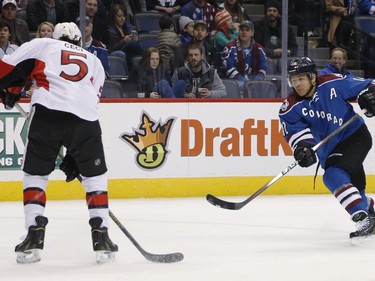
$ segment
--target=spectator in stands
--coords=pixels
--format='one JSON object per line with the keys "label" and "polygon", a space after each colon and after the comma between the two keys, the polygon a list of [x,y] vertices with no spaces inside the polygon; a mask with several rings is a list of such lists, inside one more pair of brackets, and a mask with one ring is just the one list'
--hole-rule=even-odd
{"label": "spectator in stands", "polygon": [[16,17],[17,13],[17,4],[15,0],[4,0],[2,4],[2,8],[0,17],[0,21],[3,21],[9,24],[10,30],[10,42],[19,46],[24,43],[30,40],[29,31],[28,25],[27,25],[26,21]]}
{"label": "spectator in stands", "polygon": [[[267,5],[266,14],[263,20],[255,23],[255,30],[254,37],[255,41],[262,45],[268,57],[277,59],[281,58],[282,52],[281,46],[282,32],[282,23],[280,18],[281,14],[281,8],[279,3],[270,1]],[[291,27],[292,26],[288,26],[288,36],[287,49],[288,56],[294,56],[297,54],[298,46],[295,35]]]}
{"label": "spectator in stands", "polygon": [[4,55],[9,55],[13,53],[18,47],[17,45],[10,43],[9,38],[10,40],[10,27],[8,23],[0,21],[0,58],[3,58]]}
{"label": "spectator in stands", "polygon": [[37,29],[36,36],[36,38],[52,38],[53,33],[54,29],[54,25],[52,23],[48,22],[43,22],[41,23],[40,23]]}
{"label": "spectator in stands", "polygon": [[131,31],[136,29],[130,23],[126,23],[126,17],[127,13],[126,9],[123,5],[115,4],[111,6],[108,16],[108,29],[109,39],[107,47],[110,54],[116,51],[122,51],[126,56],[127,66],[131,67],[132,63],[132,59],[134,56],[143,55],[144,51],[139,43],[139,38],[135,33],[131,34]]}
{"label": "spectator in stands", "polygon": [[371,0],[358,0],[358,9],[361,15],[371,15],[375,16],[375,1]]}
{"label": "spectator in stands", "polygon": [[175,31],[173,19],[169,15],[165,15],[160,18],[159,23],[161,30],[158,36],[157,48],[159,52],[162,61],[168,71],[173,71],[173,63],[175,50],[181,45],[181,43]]}
{"label": "spectator in stands", "polygon": [[206,22],[202,21],[196,21],[194,27],[192,40],[181,45],[181,47],[176,50],[174,64],[175,68],[183,66],[188,54],[187,50],[189,45],[194,43],[199,45],[203,52],[203,59],[211,65],[214,63],[214,47],[207,38],[208,34],[207,26]]}
{"label": "spectator in stands", "polygon": [[[86,15],[85,22],[85,46],[81,46],[85,49],[92,53],[99,58],[102,64],[105,71],[106,77],[107,79],[111,78],[109,76],[109,70],[108,51],[105,44],[98,40],[92,37],[93,26],[92,19],[87,16]],[[80,23],[80,18],[78,18],[76,23],[77,23],[78,27]]]}
{"label": "spectator in stands", "polygon": [[211,67],[203,58],[203,50],[199,44],[191,44],[188,48],[188,58],[183,67],[177,68],[173,74],[172,79],[172,84],[175,85],[177,81],[181,80],[185,81],[186,85],[184,96],[186,98],[220,98],[226,96],[226,89],[221,79],[218,74],[216,69]]}
{"label": "spectator in stands", "polygon": [[[103,42],[106,43],[108,42],[107,25],[106,21],[107,11],[104,6],[103,3],[99,4],[99,0],[86,0],[86,16],[87,16],[92,19],[93,28],[92,35],[92,36],[98,40]],[[100,6],[100,11],[99,9]]]}
{"label": "spectator in stands", "polygon": [[48,21],[54,25],[63,22],[64,16],[64,8],[63,4],[61,0],[30,0],[27,6],[26,12],[27,16],[27,20],[28,26],[30,31],[36,31],[40,23]]}
{"label": "spectator in stands", "polygon": [[222,55],[223,67],[225,71],[225,75],[229,78],[234,79],[239,83],[241,89],[247,80],[264,80],[267,68],[267,58],[262,46],[253,39],[254,31],[254,24],[250,21],[245,21],[240,24],[240,29],[238,38],[235,41],[231,42],[225,47]]}
{"label": "spectator in stands", "polygon": [[239,27],[238,25],[234,25],[231,14],[225,10],[221,10],[216,13],[215,20],[218,31],[215,35],[214,42],[215,40],[215,54],[221,54],[225,46],[230,42],[235,40],[238,36]]}
{"label": "spectator in stands", "polygon": [[119,4],[125,6],[127,13],[127,19],[132,19],[134,15],[138,12],[146,12],[146,0],[133,0],[135,1],[129,0],[102,0],[103,4],[104,4],[107,11],[109,11],[112,5],[117,4]]}
{"label": "spectator in stands", "polygon": [[201,20],[207,23],[207,25],[208,33],[209,37],[213,37],[215,34],[217,29],[214,21],[217,10],[218,9],[214,6],[210,4],[205,0],[192,0],[182,7],[181,12],[181,16],[186,16],[196,21]]}
{"label": "spectator in stands", "polygon": [[325,0],[326,4],[326,10],[330,15],[329,28],[327,36],[327,40],[330,44],[332,48],[336,46],[348,49],[350,45],[351,36],[354,36],[355,29],[354,26],[353,14],[356,6],[355,0],[351,10],[347,7],[347,1],[341,0]]}
{"label": "spectator in stands", "polygon": [[[3,21],[0,21],[0,58],[4,58],[4,55],[11,55],[18,47],[17,45],[13,44],[9,41],[11,36],[10,32],[10,28],[9,24]],[[25,88],[21,91],[21,96],[24,97],[29,96],[31,95],[33,90],[31,81],[27,81],[25,84]]]}
{"label": "spectator in stands", "polygon": [[140,66],[138,72],[138,78],[139,90],[145,93],[145,98],[168,98],[183,97],[184,91],[186,86],[184,81],[180,81],[173,86],[175,87],[171,87],[170,82],[170,76],[169,71],[160,60],[160,55],[158,49],[154,48],[149,48],[142,57],[140,61]]}
{"label": "spectator in stands", "polygon": [[179,19],[180,32],[179,37],[181,43],[190,42],[192,39],[194,32],[194,28],[195,22],[191,19],[185,16],[181,16]]}
{"label": "spectator in stands", "polygon": [[[107,24],[106,25],[107,12],[106,8],[101,0],[85,0],[86,4],[86,15],[92,19],[93,25],[93,37],[107,44],[108,43]],[[79,12],[80,0],[64,0],[64,13],[65,21],[70,22],[75,22],[78,17],[80,16]]]}
{"label": "spectator in stands", "polygon": [[147,9],[148,11],[153,10],[167,14],[172,16],[173,14],[181,12],[181,8],[184,3],[184,0],[148,0],[147,3]]}
{"label": "spectator in stands", "polygon": [[338,48],[334,48],[331,52],[331,61],[329,65],[325,68],[320,71],[319,74],[320,75],[331,73],[342,74],[340,75],[347,76],[353,76],[353,75],[350,71],[349,72],[345,66],[345,65],[347,58],[347,53],[345,49],[337,47]]}
{"label": "spectator in stands", "polygon": [[220,8],[225,10],[231,14],[233,23],[237,23],[238,25],[245,20],[250,20],[250,18],[246,12],[244,8],[241,4],[239,0],[224,0],[224,2],[218,6],[220,7]]}

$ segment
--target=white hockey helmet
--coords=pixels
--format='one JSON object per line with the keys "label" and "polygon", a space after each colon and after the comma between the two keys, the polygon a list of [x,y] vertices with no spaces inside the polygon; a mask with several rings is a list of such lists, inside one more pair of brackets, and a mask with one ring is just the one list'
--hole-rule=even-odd
{"label": "white hockey helmet", "polygon": [[81,31],[80,30],[76,24],[72,22],[62,22],[64,23],[59,23],[55,26],[53,34],[53,38],[56,39],[60,39],[65,36],[69,39],[73,41],[80,41],[82,37]]}

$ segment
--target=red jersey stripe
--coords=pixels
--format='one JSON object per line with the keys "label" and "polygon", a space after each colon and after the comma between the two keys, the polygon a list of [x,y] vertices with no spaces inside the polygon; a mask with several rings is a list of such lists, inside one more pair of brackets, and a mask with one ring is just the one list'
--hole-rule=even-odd
{"label": "red jersey stripe", "polygon": [[31,204],[38,204],[44,206],[45,206],[46,202],[46,195],[44,191],[42,189],[34,187],[30,187],[32,188],[26,188],[23,193],[23,197],[24,205]]}
{"label": "red jersey stripe", "polygon": [[89,209],[96,208],[107,208],[108,206],[108,196],[107,192],[92,192],[86,194],[86,198],[87,204]]}

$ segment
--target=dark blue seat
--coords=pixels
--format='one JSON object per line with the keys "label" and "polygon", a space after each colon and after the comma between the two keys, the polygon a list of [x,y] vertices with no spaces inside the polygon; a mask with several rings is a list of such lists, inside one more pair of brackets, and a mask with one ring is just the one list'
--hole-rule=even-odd
{"label": "dark blue seat", "polygon": [[241,90],[236,80],[228,78],[223,78],[222,81],[226,89],[227,95],[223,98],[242,98],[241,94]]}
{"label": "dark blue seat", "polygon": [[139,36],[139,43],[144,51],[151,47],[155,47],[156,48],[158,40],[158,34],[152,33],[140,33]]}
{"label": "dark blue seat", "polygon": [[124,97],[121,84],[118,81],[108,80],[109,79],[105,80],[101,97],[104,98],[122,98]]}
{"label": "dark blue seat", "polygon": [[373,16],[356,16],[354,18],[356,26],[359,31],[373,36],[375,33],[375,17]]}
{"label": "dark blue seat", "polygon": [[161,13],[147,12],[145,13],[136,13],[134,16],[134,21],[136,29],[139,33],[161,32],[160,31],[159,21],[162,16],[162,14]]}
{"label": "dark blue seat", "polygon": [[278,90],[276,85],[273,82],[265,80],[249,80],[244,83],[243,93],[244,91],[244,98],[278,98],[279,96]]}
{"label": "dark blue seat", "polygon": [[109,63],[109,71],[110,79],[113,80],[119,80],[123,81],[128,80],[129,76],[129,73],[125,56],[123,57],[113,55],[109,55],[108,57]]}

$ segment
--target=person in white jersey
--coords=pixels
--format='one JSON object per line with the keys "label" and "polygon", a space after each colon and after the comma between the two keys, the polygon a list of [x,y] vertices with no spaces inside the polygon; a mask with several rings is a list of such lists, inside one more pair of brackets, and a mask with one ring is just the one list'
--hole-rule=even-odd
{"label": "person in white jersey", "polygon": [[110,239],[108,235],[108,224],[109,216],[107,186],[107,170],[101,135],[101,130],[98,118],[98,105],[105,77],[105,73],[102,64],[96,56],[81,48],[81,33],[75,23],[65,23],[56,24],[53,35],[54,39],[48,38],[35,39],[20,46],[12,55],[4,57],[0,62],[0,87],[1,97],[6,109],[12,109],[19,98],[19,94],[26,79],[30,76],[34,86],[34,91],[31,99],[30,122],[22,168],[24,172],[23,185],[23,199],[25,218],[25,226],[28,232],[24,241],[16,246],[17,262],[22,263],[40,262],[40,252],[44,246],[44,235],[48,219],[43,215],[46,202],[46,195],[45,191],[50,173],[55,169],[55,162],[61,147],[66,147],[67,153],[60,167],[67,175],[67,181],[73,180],[76,176],[80,179],[86,191],[86,198],[89,211],[93,248],[96,253],[97,262],[102,263],[113,260],[118,248]]}

